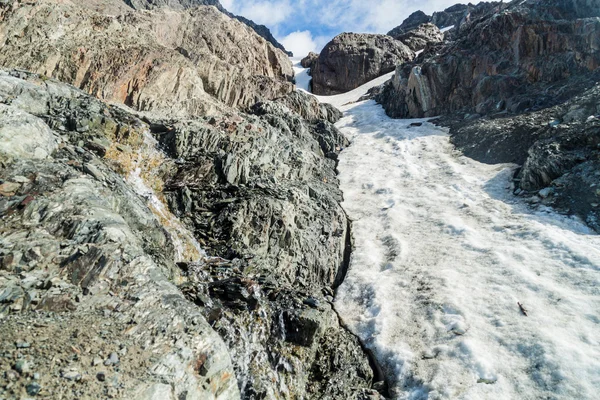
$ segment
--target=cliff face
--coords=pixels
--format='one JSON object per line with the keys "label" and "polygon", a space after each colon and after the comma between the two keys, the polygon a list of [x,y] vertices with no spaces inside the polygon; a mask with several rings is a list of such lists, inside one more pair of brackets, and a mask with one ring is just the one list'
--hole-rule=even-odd
{"label": "cliff face", "polygon": [[150,10],[162,8],[167,8],[175,10],[180,10],[197,7],[198,6],[214,6],[229,17],[236,19],[247,25],[276,48],[280,49],[290,56],[294,55],[287,51],[282,44],[278,42],[266,26],[257,24],[254,22],[242,16],[236,16],[225,9],[218,0],[123,0],[126,4],[135,9],[145,9]]}
{"label": "cliff face", "polygon": [[180,116],[221,112],[225,106],[248,107],[258,100],[279,97],[291,91],[292,67],[285,54],[272,46],[245,25],[226,16],[213,7],[200,7],[184,11],[161,10],[146,12],[125,11],[116,15],[109,14],[118,7],[108,3],[96,12],[77,3],[59,2],[48,0],[30,4],[12,3],[2,6],[0,38],[3,47],[0,63],[7,67],[23,68],[70,83],[102,99],[123,103],[142,111],[150,110]]}
{"label": "cliff face", "polygon": [[526,4],[514,4],[499,13],[493,13],[464,27],[455,41],[433,48],[415,63],[400,66],[381,99],[388,114],[398,117],[412,117],[433,116],[455,111],[474,112],[481,114],[504,110],[516,112],[535,107],[540,108],[560,99],[568,98],[570,90],[559,83],[566,82],[572,77],[584,77],[598,67],[600,60],[597,43],[600,39],[600,23],[596,18],[582,19],[563,19],[560,15],[550,16],[561,11],[548,5]]}
{"label": "cliff face", "polygon": [[[219,399],[240,398],[228,348],[196,307],[186,300],[176,285],[179,274],[173,260],[194,256],[191,241],[176,228],[165,223],[175,221],[155,197],[143,198],[153,192],[144,186],[157,186],[165,159],[148,142],[149,126],[130,113],[108,106],[65,84],[23,73],[0,71],[0,163],[0,207],[2,236],[0,243],[0,327],[3,353],[9,354],[17,341],[29,341],[16,368],[16,360],[5,358],[0,363],[3,398],[20,398],[28,394],[68,398],[79,397],[81,392],[91,397],[158,398],[171,399],[185,394],[193,398]],[[112,383],[108,386],[95,376],[101,373]],[[25,327],[36,325],[33,331]]]}

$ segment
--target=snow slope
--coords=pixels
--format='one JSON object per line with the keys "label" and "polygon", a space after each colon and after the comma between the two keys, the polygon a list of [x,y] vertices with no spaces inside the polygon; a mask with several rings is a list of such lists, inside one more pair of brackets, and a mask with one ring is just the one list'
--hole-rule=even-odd
{"label": "snow slope", "polygon": [[[535,204],[535,199],[516,198],[511,194],[514,165],[483,165],[463,156],[453,149],[446,131],[423,120],[391,120],[373,100],[342,106],[345,116],[336,126],[353,141],[341,155],[339,169],[345,200],[343,205],[353,222],[354,249],[348,274],[337,295],[336,308],[349,327],[373,350],[389,377],[395,399],[600,399],[600,238],[580,222]],[[339,106],[355,101],[371,87],[386,79],[382,78],[347,94],[319,99]],[[528,310],[528,317],[522,314],[518,302]]]}
{"label": "snow slope", "polygon": [[295,74],[296,84],[297,89],[300,89],[304,91],[309,92],[309,85],[312,78],[308,73],[309,69],[302,67],[301,63],[302,57],[295,57],[290,59],[293,65],[293,69]]}

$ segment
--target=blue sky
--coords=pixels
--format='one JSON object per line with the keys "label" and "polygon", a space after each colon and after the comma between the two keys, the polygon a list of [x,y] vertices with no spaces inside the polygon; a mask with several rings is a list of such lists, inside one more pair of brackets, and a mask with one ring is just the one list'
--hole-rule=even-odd
{"label": "blue sky", "polygon": [[221,0],[222,5],[233,13],[249,18],[258,23],[268,26],[276,38],[297,56],[304,56],[310,51],[318,52],[328,41],[341,32],[385,33],[402,22],[409,15],[418,9],[430,14],[462,1],[458,0],[298,0]]}

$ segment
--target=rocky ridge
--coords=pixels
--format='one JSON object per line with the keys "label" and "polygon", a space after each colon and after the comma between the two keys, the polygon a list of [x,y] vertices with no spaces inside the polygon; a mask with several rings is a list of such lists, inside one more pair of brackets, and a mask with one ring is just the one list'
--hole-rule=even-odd
{"label": "rocky ridge", "polygon": [[123,0],[126,4],[135,9],[143,9],[152,10],[154,9],[165,8],[177,10],[182,10],[200,6],[213,6],[231,18],[239,20],[254,30],[259,35],[269,42],[275,47],[283,51],[289,56],[293,56],[293,53],[287,51],[282,44],[278,42],[266,26],[257,24],[255,22],[244,17],[235,15],[226,10],[218,0],[151,0]]}
{"label": "rocky ridge", "polygon": [[[177,1],[149,10],[133,10],[119,1],[89,1],[85,4],[45,0],[33,3],[4,2],[0,11],[1,64],[10,69],[0,73],[1,130],[0,207],[3,235],[0,245],[0,315],[3,334],[0,397],[15,398],[59,393],[63,398],[94,397],[149,399],[202,398],[235,399],[282,398],[380,398],[373,386],[385,393],[382,377],[356,337],[343,328],[331,304],[336,287],[343,280],[351,246],[350,224],[339,203],[342,199],[336,176],[337,155],[348,144],[334,126],[341,112],[293,89],[291,64],[285,55],[241,23],[210,6],[187,8]],[[47,335],[60,335],[56,343],[48,343]]]}

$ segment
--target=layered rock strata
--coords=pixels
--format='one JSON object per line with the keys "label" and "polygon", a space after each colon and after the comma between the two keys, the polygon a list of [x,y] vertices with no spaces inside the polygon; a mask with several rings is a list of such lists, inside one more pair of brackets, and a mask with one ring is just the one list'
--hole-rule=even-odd
{"label": "layered rock strata", "polygon": [[123,11],[112,15],[119,2],[100,3],[97,10],[74,3],[46,0],[33,3],[7,2],[0,7],[0,40],[3,50],[0,54],[0,64],[6,67],[23,68],[72,84],[93,95],[105,100],[122,103],[142,111],[152,111],[175,116],[205,115],[219,113],[226,109],[222,106],[247,107],[259,100],[279,97],[292,91],[293,70],[286,54],[272,46],[247,26],[226,16],[213,7],[204,6],[182,11],[176,11],[162,8],[156,11]]}

